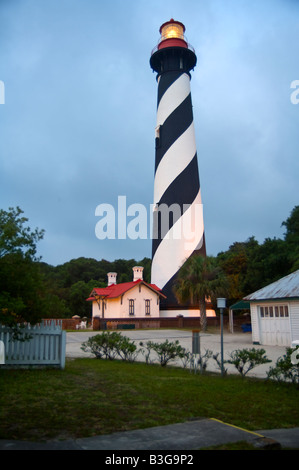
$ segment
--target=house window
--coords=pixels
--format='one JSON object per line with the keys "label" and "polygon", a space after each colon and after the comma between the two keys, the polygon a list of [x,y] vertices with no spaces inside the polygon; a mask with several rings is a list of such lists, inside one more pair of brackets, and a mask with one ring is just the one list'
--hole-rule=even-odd
{"label": "house window", "polygon": [[129,299],[129,315],[134,315],[134,299]]}
{"label": "house window", "polygon": [[280,306],[274,305],[265,305],[259,307],[260,317],[263,318],[271,318],[275,317],[278,318],[278,317],[282,318],[287,317],[289,316],[288,307],[287,305],[278,305]]}
{"label": "house window", "polygon": [[145,302],[145,315],[150,315],[150,300],[146,299]]}

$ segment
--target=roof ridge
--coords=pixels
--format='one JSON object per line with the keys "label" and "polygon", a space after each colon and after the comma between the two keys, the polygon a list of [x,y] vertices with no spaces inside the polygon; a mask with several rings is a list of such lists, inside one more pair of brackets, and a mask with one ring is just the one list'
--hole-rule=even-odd
{"label": "roof ridge", "polygon": [[141,283],[147,287],[155,291],[159,295],[163,295],[161,289],[154,284],[148,283],[142,279],[136,279],[138,280],[117,284],[112,284],[109,286],[97,288],[95,287],[92,291],[88,299],[86,300],[91,300],[95,299],[92,296],[94,292],[99,295],[105,296],[107,298],[116,298],[122,295],[129,290],[135,286]]}

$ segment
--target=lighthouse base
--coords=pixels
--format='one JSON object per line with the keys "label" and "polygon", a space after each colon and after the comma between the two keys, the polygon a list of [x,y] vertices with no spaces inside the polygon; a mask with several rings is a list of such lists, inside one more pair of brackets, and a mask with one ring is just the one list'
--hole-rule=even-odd
{"label": "lighthouse base", "polygon": [[[191,308],[189,309],[161,309],[159,315],[162,318],[170,318],[179,316],[190,317],[199,317],[200,315],[200,310],[195,308]],[[216,317],[216,312],[212,309],[207,309],[206,312],[206,316],[209,317]]]}

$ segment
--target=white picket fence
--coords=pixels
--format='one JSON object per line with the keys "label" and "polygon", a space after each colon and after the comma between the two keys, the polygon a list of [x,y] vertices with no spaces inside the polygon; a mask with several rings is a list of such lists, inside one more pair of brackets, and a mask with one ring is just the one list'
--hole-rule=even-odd
{"label": "white picket fence", "polygon": [[2,344],[4,360],[3,363],[7,365],[38,366],[50,366],[64,368],[65,364],[66,337],[66,333],[62,328],[61,324],[54,322],[47,323],[45,320],[43,323],[31,326],[30,324],[21,329],[23,337],[30,334],[30,339],[25,341],[13,339],[11,330],[0,324],[0,340]]}

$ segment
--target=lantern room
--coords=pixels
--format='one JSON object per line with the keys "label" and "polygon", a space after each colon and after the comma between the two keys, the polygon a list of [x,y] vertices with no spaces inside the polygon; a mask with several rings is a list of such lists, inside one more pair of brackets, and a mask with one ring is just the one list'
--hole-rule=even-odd
{"label": "lantern room", "polygon": [[178,71],[188,73],[191,78],[190,71],[195,67],[197,59],[193,47],[189,45],[186,38],[184,35],[185,31],[185,27],[183,23],[171,19],[170,21],[166,22],[160,27],[159,31],[161,35],[157,46],[153,49],[150,60],[150,64],[153,70],[158,73],[157,80],[161,74],[174,71]]}
{"label": "lantern room", "polygon": [[160,32],[161,36],[158,47],[159,50],[166,47],[182,47],[189,48],[184,36],[185,27],[182,23],[172,19],[164,24],[160,27]]}

